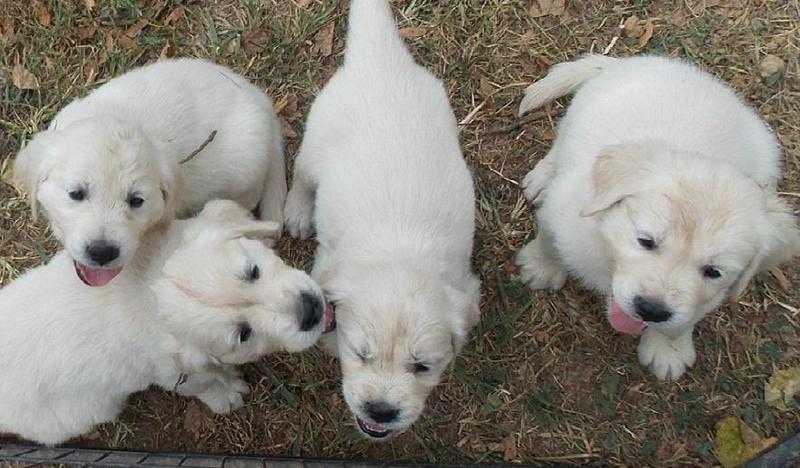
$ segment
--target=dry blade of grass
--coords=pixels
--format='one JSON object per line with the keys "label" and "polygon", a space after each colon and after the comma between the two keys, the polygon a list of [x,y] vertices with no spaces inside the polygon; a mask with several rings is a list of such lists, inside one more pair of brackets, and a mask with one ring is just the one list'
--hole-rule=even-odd
{"label": "dry blade of grass", "polygon": [[[657,383],[636,361],[635,342],[612,334],[603,317],[601,303],[573,282],[557,293],[531,292],[518,280],[512,256],[534,232],[533,216],[521,201],[519,188],[509,181],[519,181],[552,144],[556,114],[517,126],[515,112],[524,84],[541,77],[549,66],[592,50],[624,56],[648,52],[688,58],[732,84],[773,126],[784,148],[787,169],[780,188],[795,207],[800,189],[800,81],[798,72],[797,1],[721,2],[572,1],[562,11],[533,15],[530,0],[396,0],[393,4],[401,27],[425,32],[406,39],[419,61],[443,79],[459,121],[469,118],[461,131],[462,145],[478,185],[478,226],[474,263],[484,282],[483,318],[471,341],[430,399],[426,413],[411,431],[386,444],[372,445],[357,437],[339,388],[340,376],[334,360],[318,351],[300,355],[274,355],[244,369],[253,390],[244,409],[232,415],[209,417],[209,429],[198,439],[183,426],[188,400],[155,389],[135,396],[117,423],[102,425],[93,437],[78,444],[151,450],[243,453],[436,462],[499,461],[553,461],[586,465],[601,460],[614,465],[711,465],[714,423],[732,413],[762,434],[783,437],[800,424],[800,412],[778,413],[763,403],[762,388],[774,368],[800,364],[798,321],[783,305],[799,306],[797,288],[784,288],[769,276],[757,281],[742,300],[707,318],[697,330],[698,364],[676,384]],[[128,69],[157,59],[164,53],[213,59],[243,73],[283,104],[280,114],[287,140],[290,169],[309,105],[342,59],[347,2],[324,0],[281,2],[244,1],[104,0],[88,11],[83,1],[42,0],[51,20],[44,25],[24,2],[0,0],[0,167],[5,180],[15,152],[66,103]],[[58,247],[44,221],[32,222],[26,198],[0,183],[0,283],[6,284],[25,270],[41,263]],[[654,34],[643,47],[635,37],[619,36],[618,25],[630,16],[653,21]],[[781,57],[787,66],[784,78],[769,86],[759,78],[758,62],[767,53]],[[308,268],[314,244],[286,239],[280,242],[281,254],[294,264]],[[17,89],[10,74],[19,63],[36,78],[38,89]],[[781,270],[791,285],[800,279],[796,263]]]}

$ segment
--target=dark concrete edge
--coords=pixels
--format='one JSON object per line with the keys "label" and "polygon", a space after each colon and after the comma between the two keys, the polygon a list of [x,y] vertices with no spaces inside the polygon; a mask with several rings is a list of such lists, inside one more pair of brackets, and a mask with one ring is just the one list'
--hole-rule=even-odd
{"label": "dark concrete edge", "polygon": [[787,468],[797,466],[800,461],[800,428],[795,434],[784,439],[777,444],[767,449],[743,465],[744,468]]}
{"label": "dark concrete edge", "polygon": [[47,447],[15,442],[5,442],[0,438],[0,462],[14,462],[22,465],[43,463],[90,467],[180,467],[203,466],[213,468],[275,468],[279,467],[294,468],[329,468],[426,467],[530,467],[535,468],[573,465],[548,463],[532,464],[438,464],[402,462],[374,462],[347,460],[283,457],[269,457],[249,455],[161,452],[152,452],[132,450],[116,450],[103,448],[78,447],[66,445],[54,447]]}

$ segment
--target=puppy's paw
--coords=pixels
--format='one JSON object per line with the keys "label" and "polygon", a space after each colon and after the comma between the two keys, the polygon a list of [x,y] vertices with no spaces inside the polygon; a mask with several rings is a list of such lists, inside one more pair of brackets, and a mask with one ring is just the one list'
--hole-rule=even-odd
{"label": "puppy's paw", "polygon": [[535,290],[546,289],[558,290],[565,284],[567,277],[566,271],[560,263],[551,255],[542,250],[548,247],[542,246],[543,241],[539,239],[535,239],[522,248],[518,254],[515,261],[520,270],[520,275],[522,279],[530,288]]}
{"label": "puppy's paw", "polygon": [[541,203],[547,185],[553,175],[552,166],[548,161],[542,160],[525,176],[522,182],[523,193],[527,200],[536,206]]}
{"label": "puppy's paw", "polygon": [[696,360],[696,353],[691,338],[691,333],[674,340],[654,330],[646,330],[640,340],[638,347],[638,355],[640,363],[651,371],[659,380],[676,380],[684,374],[688,368],[692,367]]}
{"label": "puppy's paw", "polygon": [[299,190],[293,190],[289,192],[284,210],[284,225],[287,231],[292,237],[300,239],[306,239],[311,235],[312,229],[312,222],[313,200],[304,194]]}
{"label": "puppy's paw", "polygon": [[244,405],[243,395],[249,393],[249,386],[242,380],[237,378],[225,383],[218,381],[214,382],[206,391],[198,395],[198,398],[211,409],[214,413],[221,414],[227,414],[240,408]]}

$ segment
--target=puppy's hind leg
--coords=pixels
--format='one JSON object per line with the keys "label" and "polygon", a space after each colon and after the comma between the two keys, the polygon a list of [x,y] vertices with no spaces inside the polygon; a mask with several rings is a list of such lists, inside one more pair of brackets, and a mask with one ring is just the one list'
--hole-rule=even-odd
{"label": "puppy's hind leg", "polygon": [[284,213],[285,226],[291,236],[300,239],[304,239],[311,236],[315,189],[315,182],[312,172],[314,168],[309,154],[301,148],[296,159],[293,182],[287,197]]}
{"label": "puppy's hind leg", "polygon": [[524,195],[529,202],[536,206],[540,205],[543,199],[548,183],[554,175],[555,171],[554,157],[552,150],[541,160],[535,166],[524,178],[521,185],[524,191]]}
{"label": "puppy's hind leg", "polygon": [[567,275],[566,271],[558,257],[549,234],[540,226],[539,232],[536,238],[523,247],[517,255],[515,262],[520,268],[520,275],[524,282],[528,284],[530,288],[535,290],[548,289],[558,290],[565,284]]}

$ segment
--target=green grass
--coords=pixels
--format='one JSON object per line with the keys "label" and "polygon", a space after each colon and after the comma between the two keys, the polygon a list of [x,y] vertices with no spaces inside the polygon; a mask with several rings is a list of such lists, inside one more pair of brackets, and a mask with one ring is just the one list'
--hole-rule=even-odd
{"label": "green grass", "polygon": [[[728,415],[737,415],[765,436],[785,436],[800,424],[799,412],[781,413],[763,404],[763,385],[775,369],[800,364],[800,322],[796,314],[778,304],[800,305],[794,287],[784,291],[772,277],[761,278],[740,301],[705,319],[696,334],[699,363],[676,384],[659,383],[637,364],[634,341],[614,335],[603,319],[601,302],[572,281],[559,293],[531,292],[521,284],[512,263],[513,254],[533,235],[533,218],[516,183],[550,147],[563,103],[551,105],[551,116],[502,133],[491,131],[512,124],[522,88],[545,72],[548,66],[591,50],[602,51],[618,33],[618,23],[632,14],[655,21],[655,36],[642,48],[635,38],[620,37],[610,52],[617,57],[649,52],[687,57],[731,83],[766,119],[777,133],[785,150],[786,172],[781,188],[796,202],[800,190],[800,91],[797,24],[798,0],[760,2],[737,8],[734,1],[704,9],[703,2],[573,1],[562,16],[531,17],[528,0],[398,0],[393,3],[401,27],[424,28],[424,34],[407,40],[419,61],[443,79],[459,120],[471,116],[460,137],[478,188],[477,238],[474,264],[483,281],[482,321],[468,346],[429,400],[429,409],[410,432],[387,444],[372,445],[357,437],[339,388],[337,363],[318,350],[301,356],[277,355],[244,368],[253,390],[244,409],[230,416],[204,415],[202,430],[194,433],[185,416],[197,412],[186,398],[155,390],[134,396],[118,423],[105,425],[78,443],[141,449],[449,462],[514,460],[583,463],[604,459],[615,465],[712,465],[714,423]],[[45,0],[52,22],[44,27],[24,2],[0,0],[0,26],[10,21],[15,32],[8,38],[0,27],[0,176],[9,180],[11,158],[30,135],[43,128],[61,107],[118,74],[157,59],[165,45],[173,45],[179,55],[210,58],[241,72],[277,100],[292,102],[280,116],[287,131],[289,167],[301,137],[304,117],[314,97],[341,61],[346,27],[346,3],[333,0],[244,1],[98,0],[94,11],[87,11],[82,0]],[[32,221],[27,200],[5,183],[0,183],[0,284],[45,260],[58,247],[42,220]],[[787,64],[786,78],[773,86],[762,83],[757,66],[766,53],[780,56]],[[286,239],[280,243],[282,255],[295,265],[309,267],[314,244]],[[32,72],[41,84],[38,90],[19,90],[11,82],[12,67],[19,62]],[[320,30],[334,22],[333,53],[323,57],[314,46]],[[121,37],[141,19],[147,23],[135,37]],[[794,285],[799,278],[796,263],[783,269]]]}

